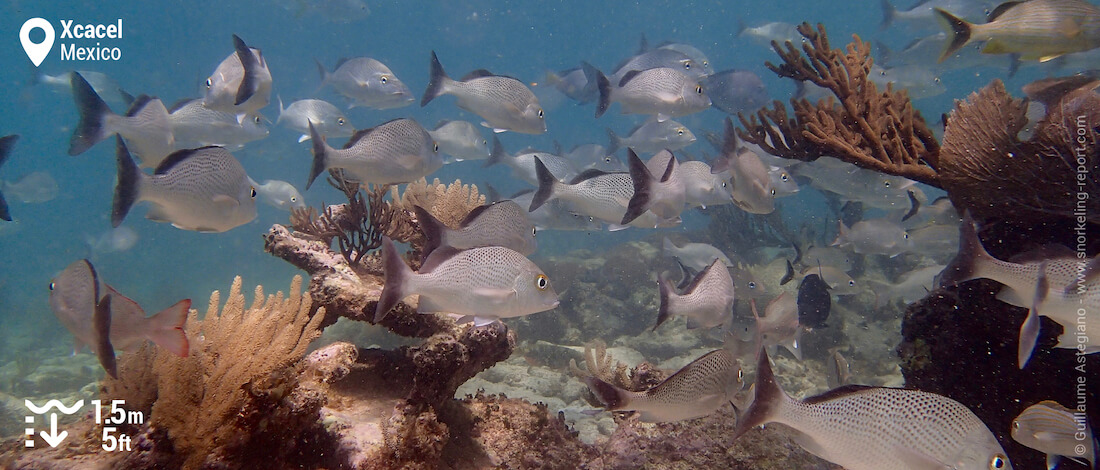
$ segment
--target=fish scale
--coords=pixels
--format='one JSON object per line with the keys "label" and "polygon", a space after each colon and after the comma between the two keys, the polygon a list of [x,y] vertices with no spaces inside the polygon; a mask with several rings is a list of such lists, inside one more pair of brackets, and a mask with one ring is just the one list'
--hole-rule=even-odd
{"label": "fish scale", "polygon": [[709,107],[710,101],[704,94],[700,93],[701,87],[697,81],[675,69],[667,68],[654,68],[639,72],[620,87],[618,83],[612,83],[613,100],[621,103],[625,113],[650,114],[664,114],[670,116],[681,116],[694,113]]}
{"label": "fish scale", "polygon": [[627,205],[634,192],[632,179],[628,173],[606,173],[571,184],[565,184],[555,183],[554,188],[555,195],[586,214],[611,223],[619,223],[626,211]]}
{"label": "fish scale", "polygon": [[314,141],[314,167],[311,171],[310,184],[325,169],[342,167],[364,183],[390,184],[410,182],[426,175],[442,167],[443,161],[430,135],[421,125],[412,119],[399,118],[361,132],[353,137],[343,149],[333,149],[323,142],[315,129],[311,131]]}

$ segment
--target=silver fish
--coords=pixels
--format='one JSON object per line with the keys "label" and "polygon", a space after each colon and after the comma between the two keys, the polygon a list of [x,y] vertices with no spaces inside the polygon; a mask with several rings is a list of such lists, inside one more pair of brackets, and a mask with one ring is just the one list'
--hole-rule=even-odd
{"label": "silver fish", "polygon": [[322,79],[322,85],[331,84],[336,91],[352,100],[350,107],[362,106],[378,109],[389,109],[402,107],[412,104],[415,99],[410,89],[383,63],[367,56],[340,61],[332,73],[327,72],[323,65],[317,62],[317,67]]}
{"label": "silver fish", "polygon": [[[139,305],[102,281],[89,261],[82,259],[71,264],[50,282],[49,304],[55,315],[74,337],[74,350],[79,351],[86,345],[95,349],[104,367],[114,377],[118,376],[114,368],[114,349],[131,350],[148,340],[181,357],[187,357],[189,350],[188,340],[182,328],[192,301],[186,299],[148,318]],[[98,311],[97,307],[104,307],[106,311]]]}
{"label": "silver fish", "polygon": [[72,73],[72,90],[77,109],[80,115],[80,119],[70,139],[69,154],[75,156],[84,152],[99,142],[115,134],[122,136],[134,150],[141,160],[143,166],[150,167],[155,166],[174,150],[174,137],[167,109],[161,101],[144,95],[135,99],[126,115],[116,115],[79,73]]}
{"label": "silver fish", "polygon": [[534,253],[537,248],[535,225],[527,218],[527,211],[511,199],[477,207],[468,214],[455,229],[449,228],[423,208],[414,205],[414,211],[426,239],[422,252],[422,256],[428,256],[437,248],[445,246],[460,250],[492,246],[499,246],[509,248],[525,256]]}
{"label": "silver fish", "polygon": [[[1056,348],[1080,349],[1087,354],[1100,353],[1100,342],[1094,334],[1083,338],[1087,341],[1081,344],[1074,334],[1073,325],[1100,325],[1100,258],[1081,260],[1075,257],[1043,258],[1022,263],[1007,262],[995,258],[986,251],[977,235],[972,219],[967,215],[960,227],[959,249],[955,259],[942,271],[940,283],[944,286],[956,285],[968,280],[981,278],[992,279],[1006,286],[997,295],[998,300],[1029,309],[1028,315],[1021,327],[1018,354],[1019,366],[1023,369],[1033,352],[1039,332],[1039,316],[1046,316],[1065,327]],[[1086,313],[1079,317],[1079,309]]]}
{"label": "silver fish", "polygon": [[563,157],[546,152],[530,149],[523,150],[514,155],[508,155],[499,140],[494,135],[493,147],[490,157],[483,166],[488,167],[498,164],[503,164],[511,168],[513,176],[538,186],[538,177],[535,168],[536,158],[560,181],[568,180],[577,176],[578,172],[569,160]]}
{"label": "silver fish", "polygon": [[47,202],[56,198],[59,192],[59,186],[55,179],[48,172],[36,171],[23,176],[14,182],[0,181],[0,193],[5,194],[23,203],[34,204]]}
{"label": "silver fish", "polygon": [[596,100],[599,95],[596,77],[587,73],[585,67],[578,67],[556,72],[546,72],[545,82],[559,91],[571,99],[583,104]]}
{"label": "silver fish", "polygon": [[767,214],[775,211],[775,192],[771,185],[771,178],[768,170],[756,153],[746,148],[738,148],[738,140],[731,120],[727,117],[725,121],[725,133],[722,149],[722,155],[717,159],[712,167],[712,173],[728,172],[730,176],[731,194],[735,205],[749,213],[758,214]]}
{"label": "silver fish", "polygon": [[457,120],[453,121],[441,121],[434,130],[427,131],[440,146],[441,152],[452,157],[454,161],[477,160],[484,160],[490,158],[491,152],[488,141],[484,138],[479,130],[473,124],[466,121]]}
{"label": "silver fish", "polygon": [[941,8],[933,8],[936,16],[948,31],[949,43],[938,61],[942,62],[970,42],[985,41],[982,54],[1017,54],[1021,60],[1035,60],[1045,62],[1065,54],[1090,50],[1100,46],[1100,8],[1084,0],[1037,0],[1024,2],[1002,3],[990,13],[985,24],[973,24]]}
{"label": "silver fish", "polygon": [[731,69],[706,76],[701,79],[701,83],[712,102],[713,106],[728,114],[751,113],[770,103],[767,89],[760,77],[751,71]]}
{"label": "silver fish", "polygon": [[791,168],[796,175],[810,179],[812,187],[838,194],[843,201],[857,201],[863,203],[864,207],[872,207],[888,210],[909,209],[912,205],[908,191],[913,191],[915,197],[923,204],[928,199],[913,180],[884,174],[876,171],[864,169],[831,157],[824,157],[811,162],[800,163]]}
{"label": "silver fish", "polygon": [[[534,211],[550,200],[559,199],[565,202],[572,211],[597,218],[611,225],[610,230],[619,230],[623,228],[621,221],[626,213],[628,204],[634,193],[634,185],[629,173],[607,173],[596,170],[589,170],[579,175],[567,184],[559,181],[540,160],[536,158],[536,169],[539,179],[539,188],[533,196],[529,211]],[[633,220],[629,225],[638,227],[651,228],[662,226],[673,226],[679,224],[679,219],[663,220],[652,213],[647,211]]]}
{"label": "silver fish", "polygon": [[1004,451],[988,427],[963,404],[941,395],[915,390],[848,385],[805,400],[793,399],[782,390],[773,375],[768,354],[762,354],[758,362],[754,401],[743,414],[733,435],[736,439],[755,427],[770,423],[784,424],[798,432],[795,441],[808,452],[850,470],[898,470],[942,468],[991,470],[1005,470],[1013,468]]}
{"label": "silver fish", "polygon": [[418,311],[422,313],[455,313],[473,320],[477,327],[505,318],[512,318],[553,309],[559,305],[557,294],[542,270],[520,253],[504,247],[483,247],[460,251],[448,248],[437,249],[423,263],[419,272],[413,272],[404,262],[391,241],[383,237],[383,263],[385,271],[385,284],[375,311],[374,323],[380,322],[395,305],[408,295],[419,294]]}
{"label": "silver fish", "polygon": [[665,256],[670,256],[676,258],[681,265],[695,272],[701,271],[709,265],[716,259],[721,261],[727,268],[731,268],[735,266],[728,256],[718,248],[708,244],[702,243],[686,243],[682,246],[678,246],[666,237],[663,239],[662,251]]}
{"label": "silver fish", "polygon": [[587,377],[586,384],[608,411],[638,411],[643,422],[670,422],[706,416],[732,400],[737,392],[743,387],[741,366],[730,350],[722,348],[712,351],[691,362],[653,388],[640,392],[633,392],[621,389],[594,377]]}
{"label": "silver fish", "polygon": [[[550,200],[535,210],[527,212],[528,219],[540,230],[563,230],[586,231],[600,231],[603,225],[593,217],[576,213],[570,210],[562,200]],[[534,194],[534,190],[525,190],[509,198],[522,207],[529,207]]]}
{"label": "silver fish", "polygon": [[613,153],[601,145],[597,144],[583,144],[575,147],[571,150],[560,155],[568,160],[576,170],[582,172],[586,170],[593,169],[605,172],[627,172],[627,167]]}
{"label": "silver fish", "polygon": [[684,54],[690,58],[696,65],[702,67],[701,76],[705,76],[711,74],[710,62],[707,56],[699,49],[691,45],[682,43],[669,42],[665,42],[658,45],[656,49],[666,49],[676,51]]}
{"label": "silver fish", "polygon": [[852,255],[848,252],[839,248],[831,247],[811,246],[803,255],[802,262],[807,266],[814,266],[823,265],[832,266],[846,272],[852,270],[853,266]]}
{"label": "silver fish", "polygon": [[291,184],[285,181],[277,180],[266,180],[261,184],[257,183],[249,178],[250,183],[255,189],[260,199],[267,204],[282,210],[289,211],[296,209],[302,209],[306,207],[304,198],[296,188]]}
{"label": "silver fish", "polygon": [[424,128],[414,120],[401,118],[386,122],[376,127],[358,131],[348,140],[343,149],[333,149],[311,124],[310,131],[312,137],[313,163],[309,179],[306,186],[307,190],[323,171],[333,168],[342,168],[364,183],[390,184],[414,181],[443,167],[443,159],[439,152],[439,147]]}
{"label": "silver fish", "polygon": [[880,307],[890,302],[900,300],[907,305],[923,298],[935,287],[935,278],[946,267],[943,265],[932,265],[910,271],[901,275],[896,283],[891,283],[874,280],[866,281],[875,294],[875,306]]}
{"label": "silver fish", "polygon": [[704,209],[710,206],[729,204],[734,202],[731,192],[728,173],[713,173],[711,166],[704,162],[698,161],[686,161],[679,164],[678,171],[683,182],[685,194],[685,202],[690,206],[700,206]]}
{"label": "silver fish", "polygon": [[168,222],[180,229],[204,232],[223,232],[251,221],[257,216],[255,201],[257,193],[240,163],[222,147],[208,147],[177,151],[164,160],[151,175],[144,174],[134,162],[121,138],[117,142],[118,175],[111,215],[112,225],[118,227],[136,202],[145,201],[153,203],[145,218],[160,222]]}
{"label": "silver fish", "polygon": [[608,78],[612,84],[617,84],[629,73],[633,71],[641,71],[658,68],[667,68],[678,71],[692,78],[698,79],[706,73],[702,64],[697,63],[685,53],[672,49],[658,48],[642,52],[623,61]]}
{"label": "silver fish", "polygon": [[525,85],[515,78],[493,74],[483,69],[472,72],[461,80],[456,81],[447,76],[434,51],[432,56],[430,82],[421,100],[422,108],[438,96],[449,94],[455,96],[459,107],[478,115],[487,121],[483,125],[492,129],[496,132],[512,131],[528,134],[541,134],[546,132],[546,127],[543,110],[533,92]]}
{"label": "silver fish", "polygon": [[948,260],[955,256],[958,246],[958,223],[949,225],[930,225],[907,231],[913,253],[921,253],[930,258],[938,260]]}
{"label": "silver fish", "polygon": [[830,348],[828,351],[829,355],[826,360],[827,376],[827,380],[829,388],[835,388],[847,385],[851,383],[852,376],[848,360],[843,356],[838,348]]}
{"label": "silver fish", "polygon": [[1063,456],[1076,460],[1081,458],[1088,462],[1090,468],[1095,468],[1097,453],[1100,447],[1084,414],[1068,409],[1055,401],[1047,400],[1028,407],[1013,420],[1011,434],[1014,440],[1028,447],[1047,454],[1047,469],[1055,469]]}
{"label": "silver fish", "polygon": [[894,222],[881,218],[857,222],[850,228],[844,225],[843,221],[838,221],[838,234],[831,246],[848,247],[856,253],[865,254],[879,254],[894,257],[911,250],[912,246],[907,232]]}
{"label": "silver fish", "polygon": [[756,308],[755,298],[750,303],[755,321],[754,342],[758,355],[761,350],[767,351],[770,356],[775,356],[778,346],[782,346],[786,349],[798,360],[802,360],[800,341],[804,329],[799,325],[797,299],[793,296],[783,292],[766,306],[764,317],[760,317]]}
{"label": "silver fish", "polygon": [[53,76],[41,72],[36,69],[35,79],[37,83],[48,85],[53,91],[69,93],[72,91],[72,77],[74,73],[78,73],[88,82],[98,95],[107,102],[128,107],[135,98],[124,91],[116,80],[104,73],[83,70],[79,71],[72,71]]}
{"label": "silver fish", "polygon": [[679,164],[674,155],[666,150],[653,157],[650,161],[663,161],[666,165],[658,172],[652,172],[646,163],[642,162],[633,150],[628,149],[628,158],[630,174],[634,187],[634,193],[628,203],[628,207],[620,223],[626,225],[648,211],[665,220],[678,218],[685,207],[685,182],[678,170]]}
{"label": "silver fish", "polygon": [[268,137],[269,131],[263,122],[263,118],[257,114],[245,115],[242,120],[236,115],[208,108],[203,105],[201,99],[186,99],[177,103],[170,109],[168,118],[175,140],[175,149],[194,148],[204,146],[221,146],[233,149],[238,149],[250,142]]}
{"label": "silver fish", "polygon": [[655,153],[666,149],[672,151],[684,148],[696,141],[696,136],[684,125],[671,119],[661,122],[654,118],[650,118],[634,128],[627,137],[619,137],[608,127],[609,142],[608,153],[614,153],[620,148],[630,148],[639,153]]}
{"label": "silver fish", "polygon": [[281,124],[295,131],[302,133],[297,142],[302,142],[311,139],[308,129],[311,122],[320,134],[328,138],[350,137],[356,131],[343,113],[333,105],[323,100],[309,99],[295,101],[288,107],[284,109],[282,101],[279,97],[279,115],[275,123],[277,125]]}
{"label": "silver fish", "polygon": [[800,280],[810,274],[817,274],[829,286],[831,295],[851,295],[859,293],[859,286],[855,280],[843,270],[832,266],[824,265],[812,265],[803,269],[798,277]]}
{"label": "silver fish", "polygon": [[910,215],[908,210],[898,210],[895,214],[894,218],[907,230],[911,230],[925,227],[933,225],[945,225],[956,226],[962,220],[949,199],[945,196],[937,199],[929,204],[920,204],[916,212]]}
{"label": "silver fish", "polygon": [[924,64],[913,64],[885,68],[876,65],[872,67],[868,76],[871,81],[884,90],[888,85],[892,85],[894,90],[905,89],[911,98],[918,99],[937,96],[947,91],[946,87],[942,82],[937,72]]}
{"label": "silver fish", "polygon": [[881,1],[883,13],[883,19],[880,26],[884,29],[900,23],[909,28],[920,29],[934,28],[937,20],[934,9],[938,8],[956,12],[958,16],[976,21],[983,20],[992,12],[999,2],[982,0],[926,0],[916,3],[907,10],[899,10],[888,0]]}
{"label": "silver fish", "polygon": [[756,26],[750,27],[743,25],[738,33],[738,36],[746,36],[759,44],[770,47],[770,44],[773,40],[781,45],[785,42],[792,42],[797,44],[801,38],[796,25],[782,22],[772,22]]}
{"label": "silver fish", "polygon": [[254,115],[269,104],[272,85],[272,77],[261,51],[247,46],[241,38],[234,34],[233,38],[235,52],[226,57],[217,67],[213,73],[205,82],[205,92],[202,103],[208,108],[239,116]]}
{"label": "silver fish", "polygon": [[798,184],[788,170],[784,167],[774,166],[770,166],[768,172],[775,198],[790,196],[798,193],[800,188]]}
{"label": "silver fish", "polygon": [[698,80],[675,69],[662,67],[643,70],[631,70],[614,84],[600,74],[599,83],[600,97],[595,116],[600,117],[608,108],[612,102],[620,102],[622,114],[654,114],[659,122],[671,117],[682,116],[702,111],[710,106],[711,102]]}
{"label": "silver fish", "polygon": [[688,329],[716,327],[731,320],[733,303],[735,298],[733,281],[728,270],[719,260],[715,259],[686,286],[682,294],[675,292],[675,286],[664,276],[659,276],[660,306],[655,329],[674,315],[686,317]]}

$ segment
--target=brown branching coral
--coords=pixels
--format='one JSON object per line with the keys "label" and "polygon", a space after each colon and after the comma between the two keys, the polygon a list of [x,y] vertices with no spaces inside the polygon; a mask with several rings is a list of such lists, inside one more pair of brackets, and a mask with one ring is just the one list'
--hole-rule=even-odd
{"label": "brown branching coral", "polygon": [[913,108],[905,90],[895,90],[889,85],[881,92],[869,77],[873,60],[870,56],[870,46],[856,35],[845,51],[831,49],[823,26],[819,24],[816,30],[804,22],[797,29],[806,39],[801,52],[788,41],[783,47],[773,41],[772,46],[784,61],[779,67],[769,62],[766,66],[780,76],[813,83],[831,91],[836,97],[814,103],[804,100],[791,99],[795,117],[790,119],[783,104],[776,101],[771,109],[762,109],[752,116],[738,115],[745,130],[737,132],[743,140],[759,145],[766,151],[778,156],[802,160],[813,160],[821,156],[833,156],[862,167],[908,178],[935,186],[939,185],[936,170],[939,146],[920,113]]}
{"label": "brown branching coral", "polygon": [[956,207],[970,211],[976,218],[1001,217],[1011,213],[1017,218],[1073,217],[1077,212],[1093,223],[1100,223],[1100,203],[1088,196],[1100,194],[1100,182],[1096,176],[1100,171],[1100,146],[1096,129],[1100,124],[1100,96],[1095,91],[1100,81],[1082,76],[1043,80],[1024,86],[1025,93],[1047,106],[1046,114],[1036,125],[1031,139],[1020,142],[1018,134],[1027,124],[1027,101],[1009,96],[1000,80],[996,80],[964,101],[959,101],[949,117],[940,158],[940,178],[943,188],[948,191]]}

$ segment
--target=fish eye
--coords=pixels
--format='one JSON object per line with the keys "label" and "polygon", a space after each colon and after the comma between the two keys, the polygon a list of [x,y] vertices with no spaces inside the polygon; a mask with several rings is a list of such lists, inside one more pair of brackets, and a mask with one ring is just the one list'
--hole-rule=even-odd
{"label": "fish eye", "polygon": [[850,280],[848,284],[849,284],[850,287],[854,287],[855,286],[855,282],[854,280]]}
{"label": "fish eye", "polygon": [[211,78],[207,78],[205,82],[205,84],[208,89],[212,87],[212,80]]}
{"label": "fish eye", "polygon": [[49,287],[50,292],[51,291],[55,290],[56,284],[55,282],[51,282],[48,287]]}
{"label": "fish eye", "polygon": [[297,200],[298,200],[296,196],[291,196],[290,201],[293,202],[297,202]]}
{"label": "fish eye", "polygon": [[434,143],[433,152],[438,152],[439,150],[439,145],[438,143]]}
{"label": "fish eye", "polygon": [[536,275],[535,284],[536,288],[540,291],[545,291],[549,286],[549,281],[547,277],[543,274]]}
{"label": "fish eye", "polygon": [[540,119],[544,117],[544,113],[542,109],[540,108],[538,111],[538,116]]}
{"label": "fish eye", "polygon": [[535,236],[537,233],[537,227],[532,227],[532,236]]}
{"label": "fish eye", "polygon": [[337,123],[340,127],[341,126],[345,125],[346,122],[344,118],[342,117],[341,117],[337,119]]}
{"label": "fish eye", "polygon": [[781,181],[786,182],[789,180],[789,176],[785,173],[784,172],[781,176]]}
{"label": "fish eye", "polygon": [[727,182],[725,181],[724,180],[721,184],[722,187],[725,188],[728,186]]}
{"label": "fish eye", "polygon": [[612,160],[610,156],[605,156],[604,160],[606,164],[607,163],[611,163]]}
{"label": "fish eye", "polygon": [[254,198],[257,196],[257,191],[253,185],[251,188],[250,186],[250,195],[253,199]]}
{"label": "fish eye", "polygon": [[770,190],[770,194],[773,196],[777,195],[776,194],[776,192],[774,188]]}
{"label": "fish eye", "polygon": [[691,62],[686,62],[684,63],[684,67],[686,70],[690,70],[691,68]]}
{"label": "fish eye", "polygon": [[739,382],[743,381],[744,373],[743,375],[743,370],[741,370],[739,369],[737,373],[737,378],[738,382]]}
{"label": "fish eye", "polygon": [[683,136],[684,135],[684,131],[683,129],[679,129],[677,132],[678,137],[679,136]]}
{"label": "fish eye", "polygon": [[703,63],[702,63],[704,67],[705,68],[709,66],[709,61],[703,61]]}
{"label": "fish eye", "polygon": [[[1019,421],[1015,421],[1015,419],[1012,424],[1012,426],[1014,430],[1018,430],[1020,428],[1020,424]],[[52,288],[52,283],[51,285],[51,290]]]}
{"label": "fish eye", "polygon": [[989,469],[1001,469],[1006,468],[1007,459],[1003,455],[997,454],[992,457],[989,463]]}
{"label": "fish eye", "polygon": [[380,77],[380,81],[382,84],[386,84],[388,81],[388,77],[384,75]]}
{"label": "fish eye", "polygon": [[750,281],[748,284],[748,286],[750,289],[754,289],[756,288],[756,284],[754,281]]}
{"label": "fish eye", "polygon": [[703,92],[702,86],[701,85],[697,85],[695,89],[696,93],[698,94],[702,94]]}
{"label": "fish eye", "polygon": [[909,239],[909,234],[907,233],[906,232],[903,236],[904,239]]}
{"label": "fish eye", "polygon": [[890,188],[891,186],[891,185],[890,181],[884,181],[884,185],[886,188]]}
{"label": "fish eye", "polygon": [[254,117],[253,120],[256,124],[261,124],[261,117],[257,115],[257,116]]}

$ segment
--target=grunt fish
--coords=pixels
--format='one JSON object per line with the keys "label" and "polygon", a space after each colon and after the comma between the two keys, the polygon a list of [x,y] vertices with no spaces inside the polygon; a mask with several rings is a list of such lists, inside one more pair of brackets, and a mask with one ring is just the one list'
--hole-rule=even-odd
{"label": "grunt fish", "polygon": [[304,198],[296,188],[291,184],[287,182],[279,180],[266,180],[261,184],[257,183],[253,180],[249,179],[250,183],[255,189],[260,199],[267,204],[282,210],[289,211],[293,209],[302,209],[306,207]]}
{"label": "grunt fish", "polygon": [[233,39],[235,52],[226,57],[217,67],[205,83],[206,88],[202,103],[207,108],[236,115],[242,120],[245,116],[256,114],[269,104],[272,85],[272,77],[261,51],[247,46],[241,38],[234,34]]}
{"label": "grunt fish", "polygon": [[617,152],[621,148],[628,148],[641,153],[654,153],[664,150],[679,150],[695,142],[697,137],[682,124],[673,120],[658,121],[654,118],[650,118],[634,128],[627,137],[620,137],[611,129],[607,128],[610,144],[607,150],[608,154]]}
{"label": "grunt fish", "polygon": [[451,121],[445,121],[438,123],[435,129],[428,131],[434,141],[439,144],[441,153],[448,155],[455,161],[476,160],[484,160],[492,156],[488,142],[474,125],[466,121],[457,120]]}
{"label": "grunt fish", "polygon": [[658,278],[660,293],[660,305],[655,329],[674,315],[686,317],[688,329],[715,327],[724,324],[731,318],[734,299],[734,285],[728,269],[716,258],[684,288],[682,294],[675,292],[674,284],[662,275]]}
{"label": "grunt fish", "polygon": [[1100,442],[1097,441],[1092,429],[1083,413],[1078,413],[1065,407],[1055,401],[1047,400],[1028,407],[1013,420],[1011,432],[1012,438],[1021,444],[1047,454],[1047,469],[1055,469],[1063,456],[1074,460],[1083,459],[1088,462],[1088,468],[1095,468],[1097,453],[1100,449]]}
{"label": "grunt fish", "polygon": [[897,224],[885,219],[872,219],[854,223],[850,229],[842,221],[838,221],[838,234],[831,246],[850,247],[855,253],[866,254],[879,254],[894,257],[911,250],[912,246],[908,233]]}
{"label": "grunt fish", "polygon": [[308,126],[312,123],[319,133],[327,138],[349,137],[354,134],[355,130],[343,113],[333,105],[323,100],[309,99],[295,101],[288,107],[284,109],[281,96],[278,100],[279,106],[279,115],[275,123],[277,125],[282,124],[289,128],[302,133],[297,142],[302,142],[311,139]]}
{"label": "grunt fish", "polygon": [[322,172],[334,168],[342,168],[363,183],[392,184],[414,181],[431,173],[443,166],[443,160],[439,153],[439,147],[424,128],[413,119],[399,118],[384,123],[376,127],[357,131],[341,149],[333,149],[311,124],[313,162],[306,190]]}
{"label": "grunt fish", "polygon": [[938,19],[943,23],[951,39],[938,62],[942,62],[968,43],[978,41],[987,42],[981,52],[988,54],[1016,54],[1023,60],[1035,60],[1045,62],[1069,53],[1086,51],[1100,46],[1100,9],[1085,0],[1030,0],[1017,2],[1006,2],[993,9],[984,25],[970,23],[940,8],[935,9]]}
{"label": "grunt fish", "polygon": [[415,100],[411,91],[385,64],[372,58],[360,57],[338,61],[334,71],[330,74],[321,63],[315,60],[322,82],[321,86],[330,85],[339,93],[352,100],[350,107],[362,106],[377,109],[389,109],[402,107],[412,104]]}
{"label": "grunt fish", "polygon": [[200,99],[184,99],[174,105],[169,111],[168,118],[174,139],[174,149],[181,149],[215,145],[230,148],[241,148],[247,143],[268,137],[269,131],[264,124],[262,116],[255,114],[244,115],[243,119],[235,115],[205,107]]}
{"label": "grunt fish", "polygon": [[135,99],[125,115],[119,115],[114,113],[80,74],[73,72],[72,77],[73,96],[80,118],[70,139],[69,155],[78,156],[99,142],[115,134],[124,137],[147,168],[155,166],[174,150],[175,141],[167,109],[160,100],[143,95]]}
{"label": "grunt fish", "polygon": [[546,132],[546,125],[543,110],[533,92],[524,84],[515,78],[493,74],[483,69],[473,71],[461,80],[456,81],[448,77],[433,50],[431,61],[431,72],[429,84],[421,100],[421,108],[440,95],[455,95],[459,107],[485,118],[484,126],[491,128],[496,132],[513,131],[526,134],[542,134]]}
{"label": "grunt fish", "polygon": [[598,74],[600,97],[596,112],[597,118],[604,114],[612,102],[620,102],[622,114],[646,114],[655,115],[658,121],[663,121],[671,117],[683,116],[699,112],[709,107],[711,103],[698,80],[673,68],[661,67],[642,70],[631,70],[623,75],[617,82],[611,83],[602,73]]}
{"label": "grunt fish", "polygon": [[414,211],[426,239],[421,255],[426,257],[442,245],[461,250],[481,247],[498,246],[509,248],[526,256],[536,252],[537,245],[535,237],[536,229],[527,216],[527,211],[511,199],[476,207],[461,221],[458,228],[450,229],[424,209],[414,205]]}
{"label": "grunt fish", "polygon": [[754,298],[750,303],[755,321],[754,340],[757,355],[761,354],[761,351],[767,351],[769,355],[774,356],[779,345],[784,346],[797,360],[802,361],[802,355],[799,343],[804,330],[799,323],[798,307],[796,299],[784,292],[770,302],[766,308],[764,317],[759,316]]}

